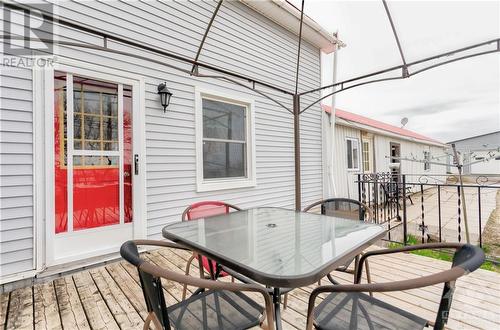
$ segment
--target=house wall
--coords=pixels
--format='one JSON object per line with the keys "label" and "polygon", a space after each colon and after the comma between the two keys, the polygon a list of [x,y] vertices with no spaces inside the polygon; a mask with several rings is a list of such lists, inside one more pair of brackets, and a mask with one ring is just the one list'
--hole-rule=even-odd
{"label": "house wall", "polygon": [[[115,54],[60,46],[56,54],[60,57],[116,69],[144,77],[146,86],[146,176],[147,238],[159,238],[163,227],[169,223],[180,220],[180,215],[187,205],[200,200],[223,200],[244,208],[263,206],[294,207],[294,169],[293,120],[290,113],[269,100],[244,88],[228,82],[190,77],[185,74],[149,61]],[[0,272],[1,277],[33,269],[34,224],[33,207],[33,114],[30,70],[2,69],[1,100],[2,123],[0,136],[2,145],[1,159]],[[232,93],[243,93],[255,99],[256,187],[198,193],[196,188],[195,127],[195,86],[202,86]],[[56,14],[89,25],[95,29],[115,34],[156,47],[193,58],[217,2],[75,2],[57,2]],[[239,2],[228,1],[223,4],[208,36],[200,61],[218,66],[266,81],[290,90],[294,89],[297,42],[297,37]],[[302,201],[304,205],[322,198],[322,158],[321,113],[319,104],[301,115],[302,185]],[[299,91],[318,87],[320,83],[320,50],[303,41],[302,46]],[[61,27],[56,31],[61,39],[102,44],[102,40],[88,34]],[[166,114],[161,109],[156,86],[164,80],[174,95]],[[182,67],[191,70],[190,66],[122,45],[111,44],[111,47]],[[291,109],[291,98],[269,89],[268,93]],[[313,101],[320,95],[312,94],[302,98],[303,106]],[[44,184],[43,178],[37,178],[37,184]],[[36,159],[43,164],[43,156]],[[40,206],[45,205],[45,200],[40,200]]]}
{"label": "house wall", "polygon": [[352,170],[348,170],[347,165],[347,147],[346,138],[354,138],[358,139],[360,148],[361,148],[361,131],[358,129],[341,125],[336,125],[335,130],[335,147],[334,152],[336,157],[334,163],[334,172],[336,196],[341,197],[357,199],[358,195],[358,190],[356,182],[358,173],[362,173],[361,168],[362,164],[361,159],[361,149],[360,154],[359,164],[360,170],[358,171]]}
{"label": "house wall", "polygon": [[[337,197],[341,197],[357,199],[358,195],[357,174],[362,174],[361,129],[343,125],[337,124],[335,130],[335,154],[337,157],[335,164],[334,174]],[[446,163],[445,151],[443,147],[414,142],[393,137],[377,134],[372,132],[373,136],[374,168],[372,172],[390,172],[389,165],[390,159],[386,158],[390,153],[390,143],[399,143],[401,146],[401,157],[415,158],[422,160],[424,151],[430,151],[431,157],[444,156],[439,159],[435,159],[432,161]],[[423,174],[434,175],[442,175],[446,174],[446,166],[431,165],[430,170],[424,172],[424,164],[418,162],[402,161],[401,168],[402,174],[406,174],[408,181],[418,182],[418,178]],[[347,151],[346,138],[357,138],[360,142],[360,171],[347,170]]]}
{"label": "house wall", "polygon": [[[382,135],[375,135],[375,167],[377,172],[389,172],[390,159],[385,156],[390,156],[390,142],[399,143],[401,147],[401,158],[414,158],[422,161],[424,157],[424,151],[430,151],[431,158],[434,157],[441,157],[438,159],[431,159],[431,161],[446,164],[445,147],[441,147],[414,142]],[[426,171],[424,169],[424,163],[401,160],[401,173],[406,174],[408,180],[418,180],[419,175],[426,174],[430,175],[435,174],[442,175],[446,174],[446,165],[441,166],[433,164],[430,165],[430,169]]]}
{"label": "house wall", "polygon": [[0,79],[0,212],[0,278],[5,275],[33,269],[34,244],[33,239],[33,216],[34,212],[33,189],[34,176],[33,162],[32,83],[32,70],[25,68],[8,69],[2,68]]}

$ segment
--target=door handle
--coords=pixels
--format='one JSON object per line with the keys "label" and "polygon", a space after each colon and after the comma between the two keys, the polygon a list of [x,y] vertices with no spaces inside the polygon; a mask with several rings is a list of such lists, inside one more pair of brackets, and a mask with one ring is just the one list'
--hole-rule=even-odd
{"label": "door handle", "polygon": [[136,154],[134,156],[134,171],[135,175],[138,175],[139,173],[139,156],[140,155]]}

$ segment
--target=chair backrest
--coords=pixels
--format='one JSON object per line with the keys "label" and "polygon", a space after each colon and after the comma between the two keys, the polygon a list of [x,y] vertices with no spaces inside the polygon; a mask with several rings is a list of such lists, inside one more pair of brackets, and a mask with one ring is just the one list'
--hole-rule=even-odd
{"label": "chair backrest", "polygon": [[152,275],[142,270],[140,266],[144,262],[140,257],[137,246],[133,241],[127,241],[121,246],[120,253],[123,258],[135,266],[136,266],[139,274],[140,281],[144,296],[148,312],[153,312],[163,329],[170,329],[170,324],[166,304],[162,290],[161,278]]}
{"label": "chair backrest", "polygon": [[[468,244],[466,244],[456,250],[456,251],[453,257],[452,267],[460,267],[465,271],[464,275],[474,271],[481,266],[485,259],[484,252],[479,247]],[[437,315],[436,317],[434,329],[443,329],[447,321],[452,302],[456,279],[455,281],[445,282]]]}
{"label": "chair backrest", "polygon": [[313,208],[320,205],[320,210],[323,215],[333,216],[345,218],[355,220],[370,221],[373,219],[373,215],[371,209],[363,203],[353,199],[343,198],[332,198],[328,199],[322,200],[307,206],[304,210],[304,212],[308,212]]}
{"label": "chair backrest", "polygon": [[238,211],[242,210],[238,207],[224,202],[218,201],[204,201],[195,203],[187,207],[184,211],[182,215],[182,221],[186,221],[193,220],[217,215],[230,213],[232,211]]}

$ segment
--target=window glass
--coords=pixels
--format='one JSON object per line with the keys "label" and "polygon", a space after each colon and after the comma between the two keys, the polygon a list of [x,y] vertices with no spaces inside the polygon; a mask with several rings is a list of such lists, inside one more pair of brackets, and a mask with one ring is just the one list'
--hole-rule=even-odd
{"label": "window glass", "polygon": [[208,99],[203,99],[203,137],[217,139],[236,140],[245,141],[245,124],[246,106],[237,105]]}
{"label": "window glass", "polygon": [[203,122],[203,175],[204,179],[243,177],[247,177],[247,147],[246,143],[247,107],[243,105],[234,104],[221,101],[204,98],[202,100]]}
{"label": "window glass", "polygon": [[370,170],[370,159],[369,146],[370,146],[369,142],[363,142],[363,171],[365,172],[369,172]]}
{"label": "window glass", "polygon": [[348,169],[358,169],[359,159],[359,153],[358,140],[354,139],[348,139],[346,140],[347,144],[347,163]]}
{"label": "window glass", "polygon": [[[73,99],[74,115],[73,124],[74,150],[80,150],[103,151],[118,151],[119,147],[118,124],[118,85],[110,83],[74,76],[73,83]],[[107,166],[112,167],[117,164],[107,162],[105,158],[97,156],[84,158],[77,156],[75,165],[80,166]],[[67,155],[67,115],[65,107],[64,110],[64,124],[60,126],[64,137],[64,155]],[[65,157],[64,165],[67,165]]]}
{"label": "window glass", "polygon": [[203,145],[203,152],[204,156],[203,160],[204,166],[204,178],[209,179],[216,178],[239,177],[246,177],[245,144],[239,143],[205,141]]}
{"label": "window glass", "polygon": [[422,152],[424,153],[424,170],[430,170],[430,153],[431,152],[427,151]]}

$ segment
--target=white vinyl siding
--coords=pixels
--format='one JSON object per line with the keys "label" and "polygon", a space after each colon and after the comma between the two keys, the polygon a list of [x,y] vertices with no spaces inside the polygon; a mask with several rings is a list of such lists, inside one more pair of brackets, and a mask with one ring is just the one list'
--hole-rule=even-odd
{"label": "white vinyl siding", "polygon": [[0,278],[33,269],[33,227],[33,126],[32,103],[32,73],[30,69],[22,68],[2,68],[0,83]]}
{"label": "white vinyl siding", "polygon": [[[81,61],[97,67],[106,67],[141,76],[145,78],[146,167],[147,237],[160,238],[162,228],[167,224],[179,220],[183,210],[189,203],[211,199],[223,200],[245,208],[260,206],[294,207],[294,170],[293,119],[290,113],[273,102],[247,89],[229,82],[206,78],[195,78],[170,68],[146,60],[103,52],[61,46],[57,57]],[[2,252],[15,254],[2,255],[2,274],[32,269],[33,257],[33,187],[31,77],[31,70],[2,71],[2,229],[1,244]],[[245,94],[254,99],[255,133],[255,174],[256,186],[208,192],[196,192],[195,91],[196,86],[213,87],[231,93]],[[56,14],[89,26],[99,31],[108,32],[154,47],[194,58],[206,27],[216,6],[216,2],[105,1],[52,1],[57,4]],[[208,35],[200,60],[289,89],[294,90],[297,48],[297,36],[279,26],[239,2],[225,1]],[[301,115],[302,189],[302,205],[322,199],[322,157],[321,112],[319,104]],[[302,42],[299,91],[315,88],[320,84],[319,50],[307,43]],[[71,29],[58,28],[59,38],[70,41],[103,45],[100,38]],[[192,66],[111,42],[110,47],[174,65],[190,70]],[[157,85],[165,81],[173,96],[165,114],[158,100]],[[263,88],[268,93],[292,110],[291,96]],[[301,98],[302,107],[319,98],[319,93],[314,93]],[[212,72],[200,69],[205,74]]]}

